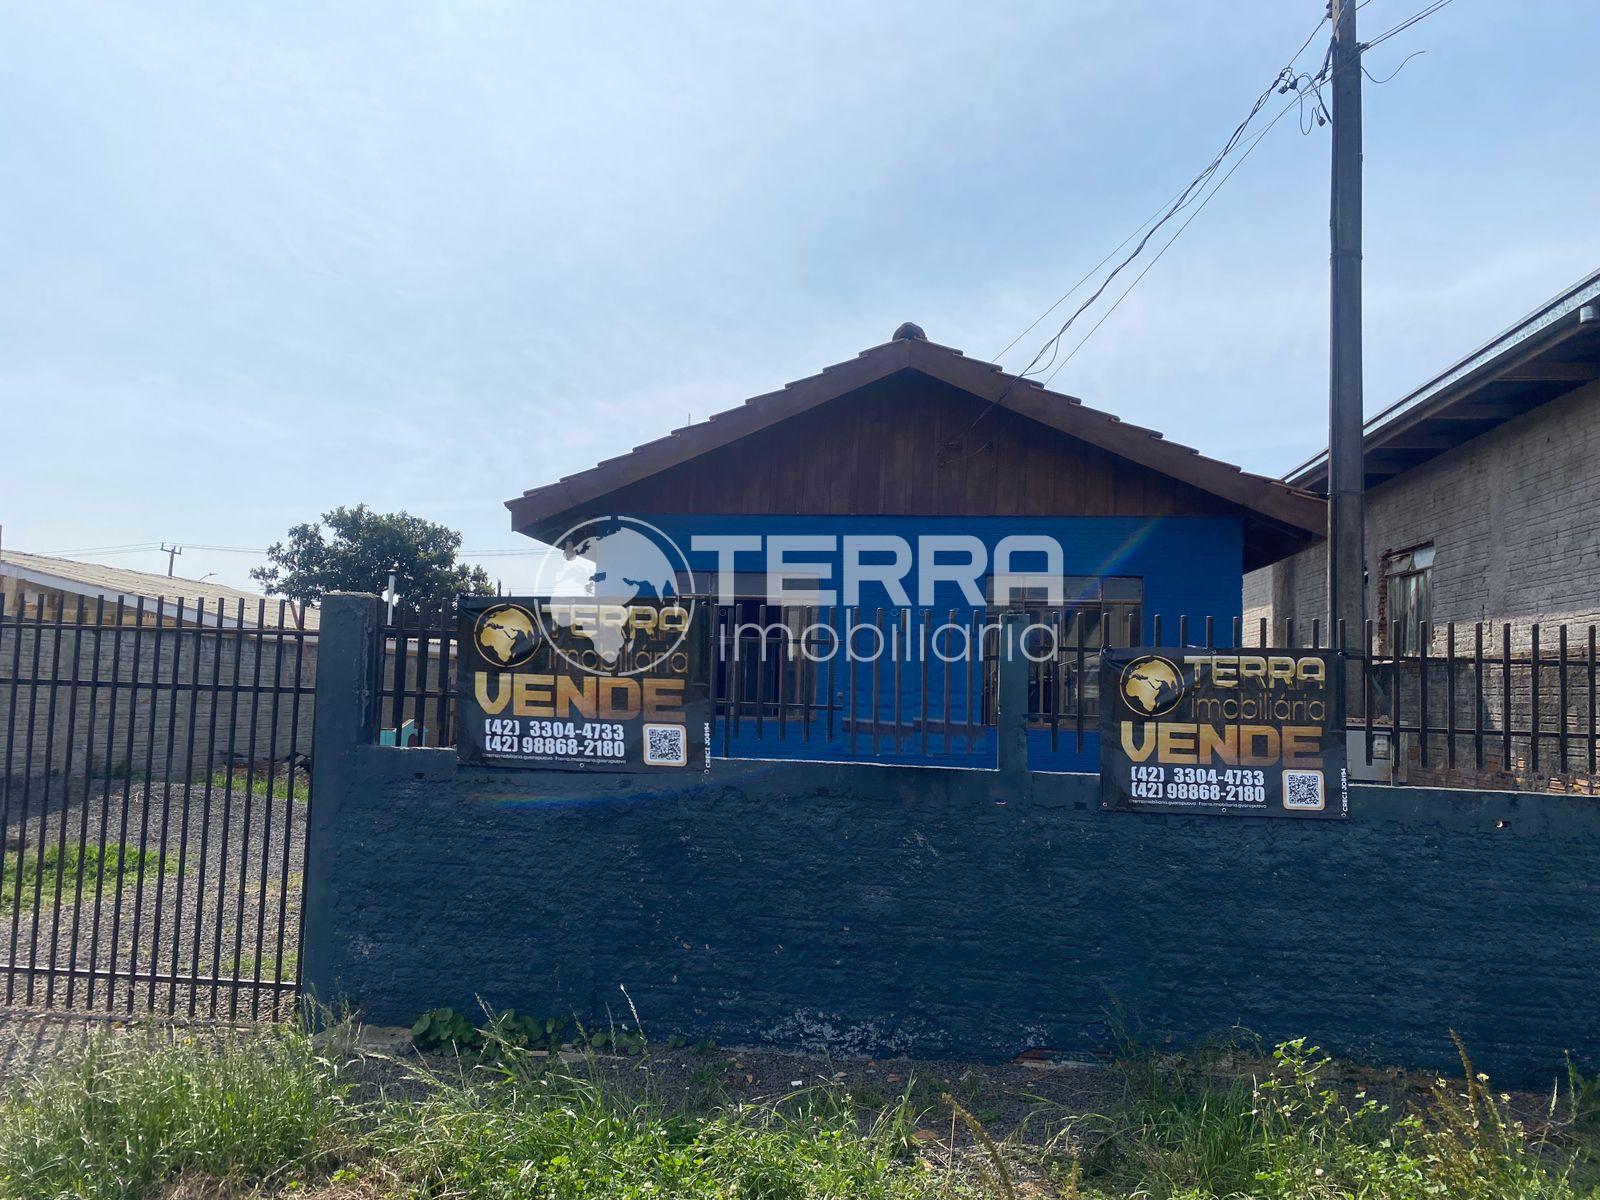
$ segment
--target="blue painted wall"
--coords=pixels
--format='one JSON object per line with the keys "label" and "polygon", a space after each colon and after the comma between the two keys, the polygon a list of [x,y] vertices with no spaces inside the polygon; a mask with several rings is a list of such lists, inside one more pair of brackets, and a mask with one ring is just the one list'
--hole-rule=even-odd
{"label": "blue painted wall", "polygon": [[[1195,641],[1211,617],[1219,641],[1226,641],[1242,607],[1243,522],[1237,517],[1072,517],[760,516],[633,513],[671,537],[689,559],[701,591],[710,591],[718,563],[715,551],[692,549],[694,535],[896,535],[915,545],[918,536],[963,534],[981,539],[992,561],[996,545],[1009,535],[1049,535],[1062,545],[1066,576],[1133,576],[1144,580],[1144,641],[1152,641],[1155,618],[1161,617],[1164,641],[1175,641],[1180,617],[1187,616]],[[918,731],[908,730],[896,746],[881,724],[876,752],[863,731],[854,743],[839,729],[831,739],[814,726],[809,738],[765,720],[758,735],[753,718],[741,721],[727,751],[732,757],[876,762],[976,767],[994,765],[994,731],[979,728],[970,744],[965,734],[968,684],[958,665],[952,684],[951,717],[963,730],[945,747],[935,732],[925,752]],[[1030,729],[1030,763],[1045,771],[1098,770],[1098,733],[1086,727],[1080,740],[1075,730]],[[892,715],[896,680],[887,666],[874,680],[870,670],[857,669],[858,711],[866,712],[871,690],[876,689],[880,717]],[[933,596],[935,614],[956,610],[959,620],[969,619],[973,610],[955,583],[940,583]],[[901,711],[908,716],[918,711],[923,683],[918,665],[909,664],[900,673]],[[818,586],[839,589],[843,551],[832,553],[790,554],[789,559],[829,564],[829,579]],[[894,597],[874,582],[863,587],[859,603],[867,609],[894,605]],[[842,696],[842,713],[849,708],[850,690],[846,665],[835,663],[835,696]],[[942,715],[943,667],[937,663],[927,685],[935,710]],[[742,553],[735,564],[740,573],[765,571],[764,555]],[[903,581],[914,606],[920,599],[918,562]],[[1013,565],[1029,571],[1037,566],[1024,560]]]}

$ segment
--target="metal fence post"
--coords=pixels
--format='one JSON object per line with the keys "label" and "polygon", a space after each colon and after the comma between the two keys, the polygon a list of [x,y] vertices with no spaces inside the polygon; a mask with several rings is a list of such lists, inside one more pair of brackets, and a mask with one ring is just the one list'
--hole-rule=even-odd
{"label": "metal fence post", "polygon": [[1026,780],[1028,772],[1027,728],[1029,703],[1029,662],[1023,645],[1024,631],[1029,625],[1022,612],[1007,612],[1002,615],[997,652],[997,768],[1005,783]]}
{"label": "metal fence post", "polygon": [[333,593],[323,599],[320,610],[312,756],[312,798],[307,821],[300,958],[302,996],[312,1004],[333,1005],[339,1001],[337,981],[332,978],[332,929],[327,896],[329,885],[326,869],[340,848],[331,844],[334,816],[356,771],[360,750],[377,741],[379,672],[382,652],[379,598],[369,594]]}

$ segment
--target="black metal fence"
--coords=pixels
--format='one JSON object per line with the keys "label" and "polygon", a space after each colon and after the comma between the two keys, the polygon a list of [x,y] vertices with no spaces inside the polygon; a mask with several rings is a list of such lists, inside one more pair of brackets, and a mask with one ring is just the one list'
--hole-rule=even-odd
{"label": "black metal fence", "polygon": [[[977,610],[798,608],[753,604],[706,606],[713,629],[714,756],[837,760],[993,766],[998,612]],[[1542,790],[1595,790],[1600,744],[1595,626],[1419,625],[1414,638],[1366,623],[1347,651],[1353,760],[1371,777],[1412,783]],[[1277,651],[1332,648],[1323,622],[1267,622],[1145,615],[1141,610],[1028,607],[1025,612],[1031,762],[1045,770],[1097,770],[1100,648],[1140,644]],[[385,630],[387,653],[380,685],[388,742],[447,746],[453,742],[454,614],[448,608],[397,621]],[[859,652],[881,643],[893,650],[876,656]]]}
{"label": "black metal fence", "polygon": [[278,1017],[292,1011],[297,985],[316,634],[298,626],[284,605],[62,600],[6,610],[0,597],[0,824],[5,836],[0,880],[0,974],[4,1004],[223,1018]]}

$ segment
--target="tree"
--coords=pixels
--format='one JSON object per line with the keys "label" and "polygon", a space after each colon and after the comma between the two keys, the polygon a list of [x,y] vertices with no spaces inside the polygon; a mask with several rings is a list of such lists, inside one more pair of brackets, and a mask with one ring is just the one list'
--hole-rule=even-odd
{"label": "tree", "polygon": [[286,542],[275,543],[267,549],[268,564],[249,572],[272,595],[280,595],[300,603],[314,603],[331,591],[384,592],[392,569],[400,602],[412,609],[445,605],[460,593],[488,594],[494,591],[486,571],[455,561],[462,540],[459,532],[404,512],[379,514],[362,504],[352,508],[340,507],[322,514],[319,523],[297,525],[288,531]]}

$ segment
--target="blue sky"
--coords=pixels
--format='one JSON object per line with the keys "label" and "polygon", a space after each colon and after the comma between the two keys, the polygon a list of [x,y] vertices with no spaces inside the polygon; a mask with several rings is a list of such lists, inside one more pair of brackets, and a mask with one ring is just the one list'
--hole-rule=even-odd
{"label": "blue sky", "polygon": [[[1321,1],[923,3],[710,4],[12,5],[0,11],[0,151],[7,168],[0,192],[0,516],[6,547],[41,552],[163,541],[262,548],[295,523],[342,502],[406,509],[462,529],[470,551],[521,550],[501,501],[880,342],[905,319],[975,356],[990,358],[1204,165],[1321,13]],[[1600,13],[1593,0],[1457,1],[1368,54],[1379,79],[1422,49],[1389,84],[1366,87],[1367,399],[1374,412],[1600,263],[1591,84]],[[1322,446],[1326,390],[1327,130],[1302,136],[1290,113],[1052,384],[1244,467],[1278,474]],[[179,571],[244,585],[252,556],[190,548]],[[1423,7],[1422,0],[1368,0],[1361,33],[1369,38]],[[491,555],[481,560],[511,587],[532,570],[528,557]],[[79,555],[164,570],[164,554]],[[1042,325],[1003,360],[1020,369],[1044,338]],[[1325,29],[1300,63],[1319,64]]]}

